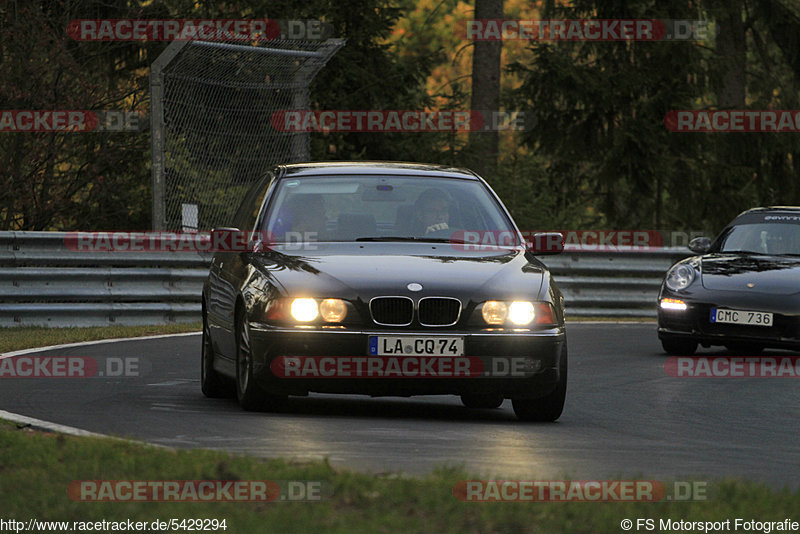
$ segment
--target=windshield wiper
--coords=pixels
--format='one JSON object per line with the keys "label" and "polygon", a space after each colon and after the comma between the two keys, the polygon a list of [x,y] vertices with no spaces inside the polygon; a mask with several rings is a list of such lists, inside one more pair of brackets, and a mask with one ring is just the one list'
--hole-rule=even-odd
{"label": "windshield wiper", "polygon": [[422,237],[409,236],[376,236],[372,237],[359,237],[354,240],[358,242],[388,242],[397,241],[420,242],[449,243],[453,242],[457,243],[462,241],[446,238]]}
{"label": "windshield wiper", "polygon": [[761,252],[745,250],[734,250],[730,251],[721,251],[718,253],[723,254],[737,254],[758,255],[770,255],[765,253]]}
{"label": "windshield wiper", "polygon": [[481,247],[483,246],[499,248],[511,248],[519,246],[518,244],[493,244],[477,243],[455,238],[423,237],[410,236],[375,236],[371,237],[359,237],[354,240],[360,242],[415,242],[438,243],[448,243],[469,245],[475,247]]}

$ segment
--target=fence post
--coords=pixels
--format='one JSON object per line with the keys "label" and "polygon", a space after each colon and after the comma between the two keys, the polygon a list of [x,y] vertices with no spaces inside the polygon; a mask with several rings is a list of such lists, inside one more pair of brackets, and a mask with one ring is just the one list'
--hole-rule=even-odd
{"label": "fence post", "polygon": [[152,187],[152,230],[157,231],[162,231],[166,229],[165,183],[165,162],[164,153],[165,141],[164,118],[164,85],[163,68],[185,47],[188,41],[172,41],[151,65],[150,80],[151,108],[151,165]]}

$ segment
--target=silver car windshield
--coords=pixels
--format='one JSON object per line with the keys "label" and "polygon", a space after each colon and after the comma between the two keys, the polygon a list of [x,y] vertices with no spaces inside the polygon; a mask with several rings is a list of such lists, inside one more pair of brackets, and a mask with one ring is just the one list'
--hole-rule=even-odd
{"label": "silver car windshield", "polygon": [[433,241],[478,242],[488,234],[493,242],[517,246],[519,242],[516,230],[496,198],[483,183],[473,180],[416,176],[360,176],[332,176],[293,178],[282,179],[274,192],[262,229],[268,231],[276,242],[318,241],[323,242],[374,241]]}

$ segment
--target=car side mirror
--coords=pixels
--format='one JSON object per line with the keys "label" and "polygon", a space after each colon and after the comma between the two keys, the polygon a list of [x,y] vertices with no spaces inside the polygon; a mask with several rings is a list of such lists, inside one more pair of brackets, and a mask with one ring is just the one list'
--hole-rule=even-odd
{"label": "car side mirror", "polygon": [[537,233],[532,236],[531,240],[526,243],[526,250],[536,255],[552,255],[559,254],[564,251],[565,241],[564,235],[559,232],[547,232],[543,233]]}
{"label": "car side mirror", "polygon": [[700,254],[704,254],[708,252],[711,248],[711,240],[707,237],[698,237],[691,240],[688,245],[689,250],[696,253]]}
{"label": "car side mirror", "polygon": [[235,227],[220,227],[211,229],[211,252],[238,252],[243,253],[248,251],[249,244],[240,229]]}

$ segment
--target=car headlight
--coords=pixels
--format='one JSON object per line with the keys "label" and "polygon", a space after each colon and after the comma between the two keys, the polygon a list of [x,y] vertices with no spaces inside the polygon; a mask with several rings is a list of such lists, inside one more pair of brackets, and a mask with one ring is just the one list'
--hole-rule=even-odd
{"label": "car headlight", "polygon": [[534,307],[532,302],[524,301],[513,301],[509,307],[508,316],[509,320],[516,325],[523,326],[531,323],[535,317]]}
{"label": "car headlight", "polygon": [[689,265],[685,264],[678,264],[670,269],[666,275],[665,284],[671,290],[676,291],[684,289],[690,285],[694,281],[696,274],[695,269]]}
{"label": "car headlight", "polygon": [[347,307],[344,301],[340,299],[335,299],[329,298],[321,301],[319,308],[319,312],[324,322],[339,322],[343,321],[347,314]]}
{"label": "car headlight", "polygon": [[290,311],[293,318],[299,322],[310,322],[317,318],[319,314],[319,308],[316,300],[309,298],[295,298],[291,304]]}
{"label": "car headlight", "polygon": [[503,301],[486,301],[482,307],[482,315],[485,322],[492,325],[499,325],[504,323],[508,315],[508,306]]}
{"label": "car headlight", "polygon": [[491,325],[502,325],[510,323],[516,326],[525,326],[534,323],[542,325],[556,323],[555,314],[552,306],[549,302],[514,301],[510,302],[498,301],[485,301],[481,307],[481,314],[484,322]]}
{"label": "car headlight", "polygon": [[333,298],[318,299],[305,297],[303,298],[281,298],[272,300],[266,303],[263,316],[268,322],[281,323],[289,322],[306,323],[342,323],[353,311],[350,306],[345,300]]}

